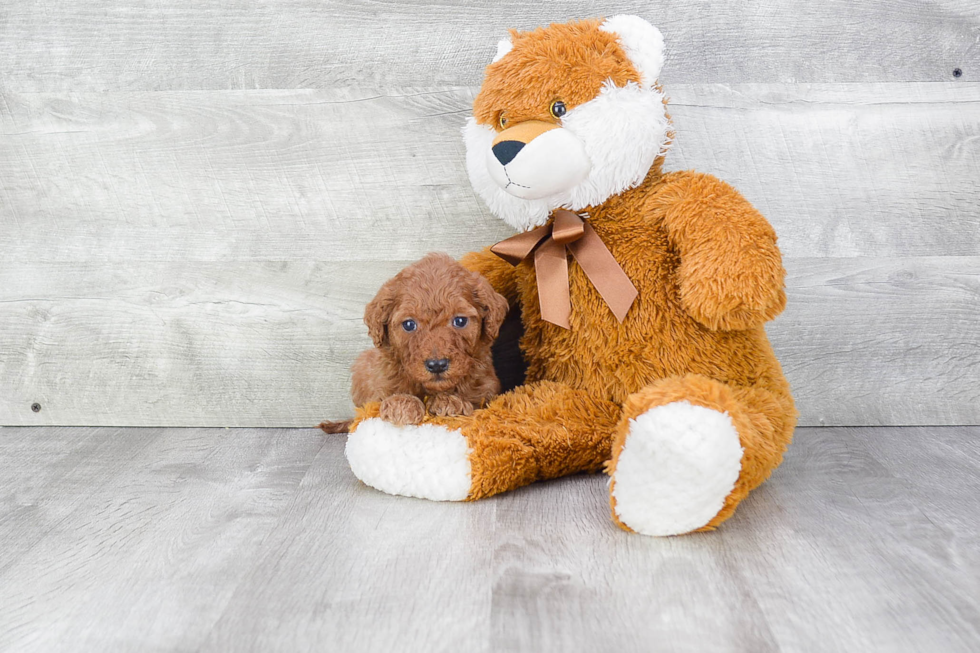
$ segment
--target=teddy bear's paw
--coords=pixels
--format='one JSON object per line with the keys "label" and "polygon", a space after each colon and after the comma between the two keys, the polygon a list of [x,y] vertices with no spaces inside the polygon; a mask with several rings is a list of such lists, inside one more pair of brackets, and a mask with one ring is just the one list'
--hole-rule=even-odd
{"label": "teddy bear's paw", "polygon": [[743,450],[737,432],[729,414],[680,401],[650,409],[630,421],[629,432],[615,466],[612,494],[614,511],[620,522],[636,532],[648,535],[665,536],[691,532],[708,524],[719,512],[739,477]]}
{"label": "teddy bear's paw", "polygon": [[387,493],[439,501],[462,501],[468,496],[471,484],[470,450],[464,437],[459,431],[432,424],[398,426],[377,418],[363,420],[348,437],[346,455],[351,469],[356,477],[366,484]]}

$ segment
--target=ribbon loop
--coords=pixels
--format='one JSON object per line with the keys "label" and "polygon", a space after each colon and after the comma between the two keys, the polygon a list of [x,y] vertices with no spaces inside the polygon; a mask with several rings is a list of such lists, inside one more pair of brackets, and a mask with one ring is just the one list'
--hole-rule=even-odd
{"label": "ribbon loop", "polygon": [[559,210],[555,212],[555,218],[551,232],[551,236],[554,241],[560,244],[566,244],[577,241],[584,236],[586,223],[577,215],[569,211],[563,210]]}
{"label": "ribbon loop", "polygon": [[541,318],[569,330],[570,303],[567,253],[571,253],[617,319],[621,323],[638,295],[638,291],[593,228],[574,212],[558,209],[552,224],[504,240],[492,246],[491,251],[513,265],[517,265],[533,253]]}
{"label": "ribbon loop", "polygon": [[498,242],[490,248],[493,253],[515,266],[525,259],[535,248],[540,242],[549,236],[549,227],[543,226]]}

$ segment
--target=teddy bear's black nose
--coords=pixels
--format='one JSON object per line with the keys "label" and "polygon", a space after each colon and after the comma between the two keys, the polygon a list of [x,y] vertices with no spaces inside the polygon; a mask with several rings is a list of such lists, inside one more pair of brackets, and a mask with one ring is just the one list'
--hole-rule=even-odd
{"label": "teddy bear's black nose", "polygon": [[445,358],[439,359],[427,359],[425,362],[425,367],[430,373],[437,374],[444,372],[449,368],[449,359]]}
{"label": "teddy bear's black nose", "polygon": [[492,147],[493,153],[499,162],[505,166],[513,160],[526,143],[509,140],[498,143]]}

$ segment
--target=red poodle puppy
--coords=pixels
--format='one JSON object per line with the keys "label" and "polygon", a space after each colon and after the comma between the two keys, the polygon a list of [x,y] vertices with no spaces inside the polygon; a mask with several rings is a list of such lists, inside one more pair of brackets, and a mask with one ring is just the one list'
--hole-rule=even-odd
{"label": "red poodle puppy", "polygon": [[[418,424],[429,413],[442,416],[469,415],[500,392],[500,383],[492,365],[491,346],[508,311],[508,303],[481,275],[467,270],[445,253],[431,253],[403,270],[385,284],[365,309],[364,321],[376,347],[362,353],[352,366],[352,400],[357,407],[373,401],[381,401],[380,414],[383,419],[398,424]],[[350,422],[323,422],[320,427],[328,433],[347,432]]]}

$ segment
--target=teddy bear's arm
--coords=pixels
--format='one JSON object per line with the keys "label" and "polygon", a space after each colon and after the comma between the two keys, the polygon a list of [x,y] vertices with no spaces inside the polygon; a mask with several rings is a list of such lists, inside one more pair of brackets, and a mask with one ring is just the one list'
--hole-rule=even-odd
{"label": "teddy bear's arm", "polygon": [[672,174],[666,186],[653,199],[663,212],[668,238],[677,247],[681,260],[678,270],[681,303],[687,312],[698,321],[714,330],[742,330],[761,324],[777,316],[785,308],[784,271],[774,229],[761,214],[731,186],[709,175],[689,172]]}
{"label": "teddy bear's arm", "polygon": [[517,275],[514,266],[492,253],[489,248],[466,254],[460,259],[460,263],[469,270],[480,274],[489,281],[494,290],[506,298],[509,305],[513,306],[518,300],[518,294]]}

